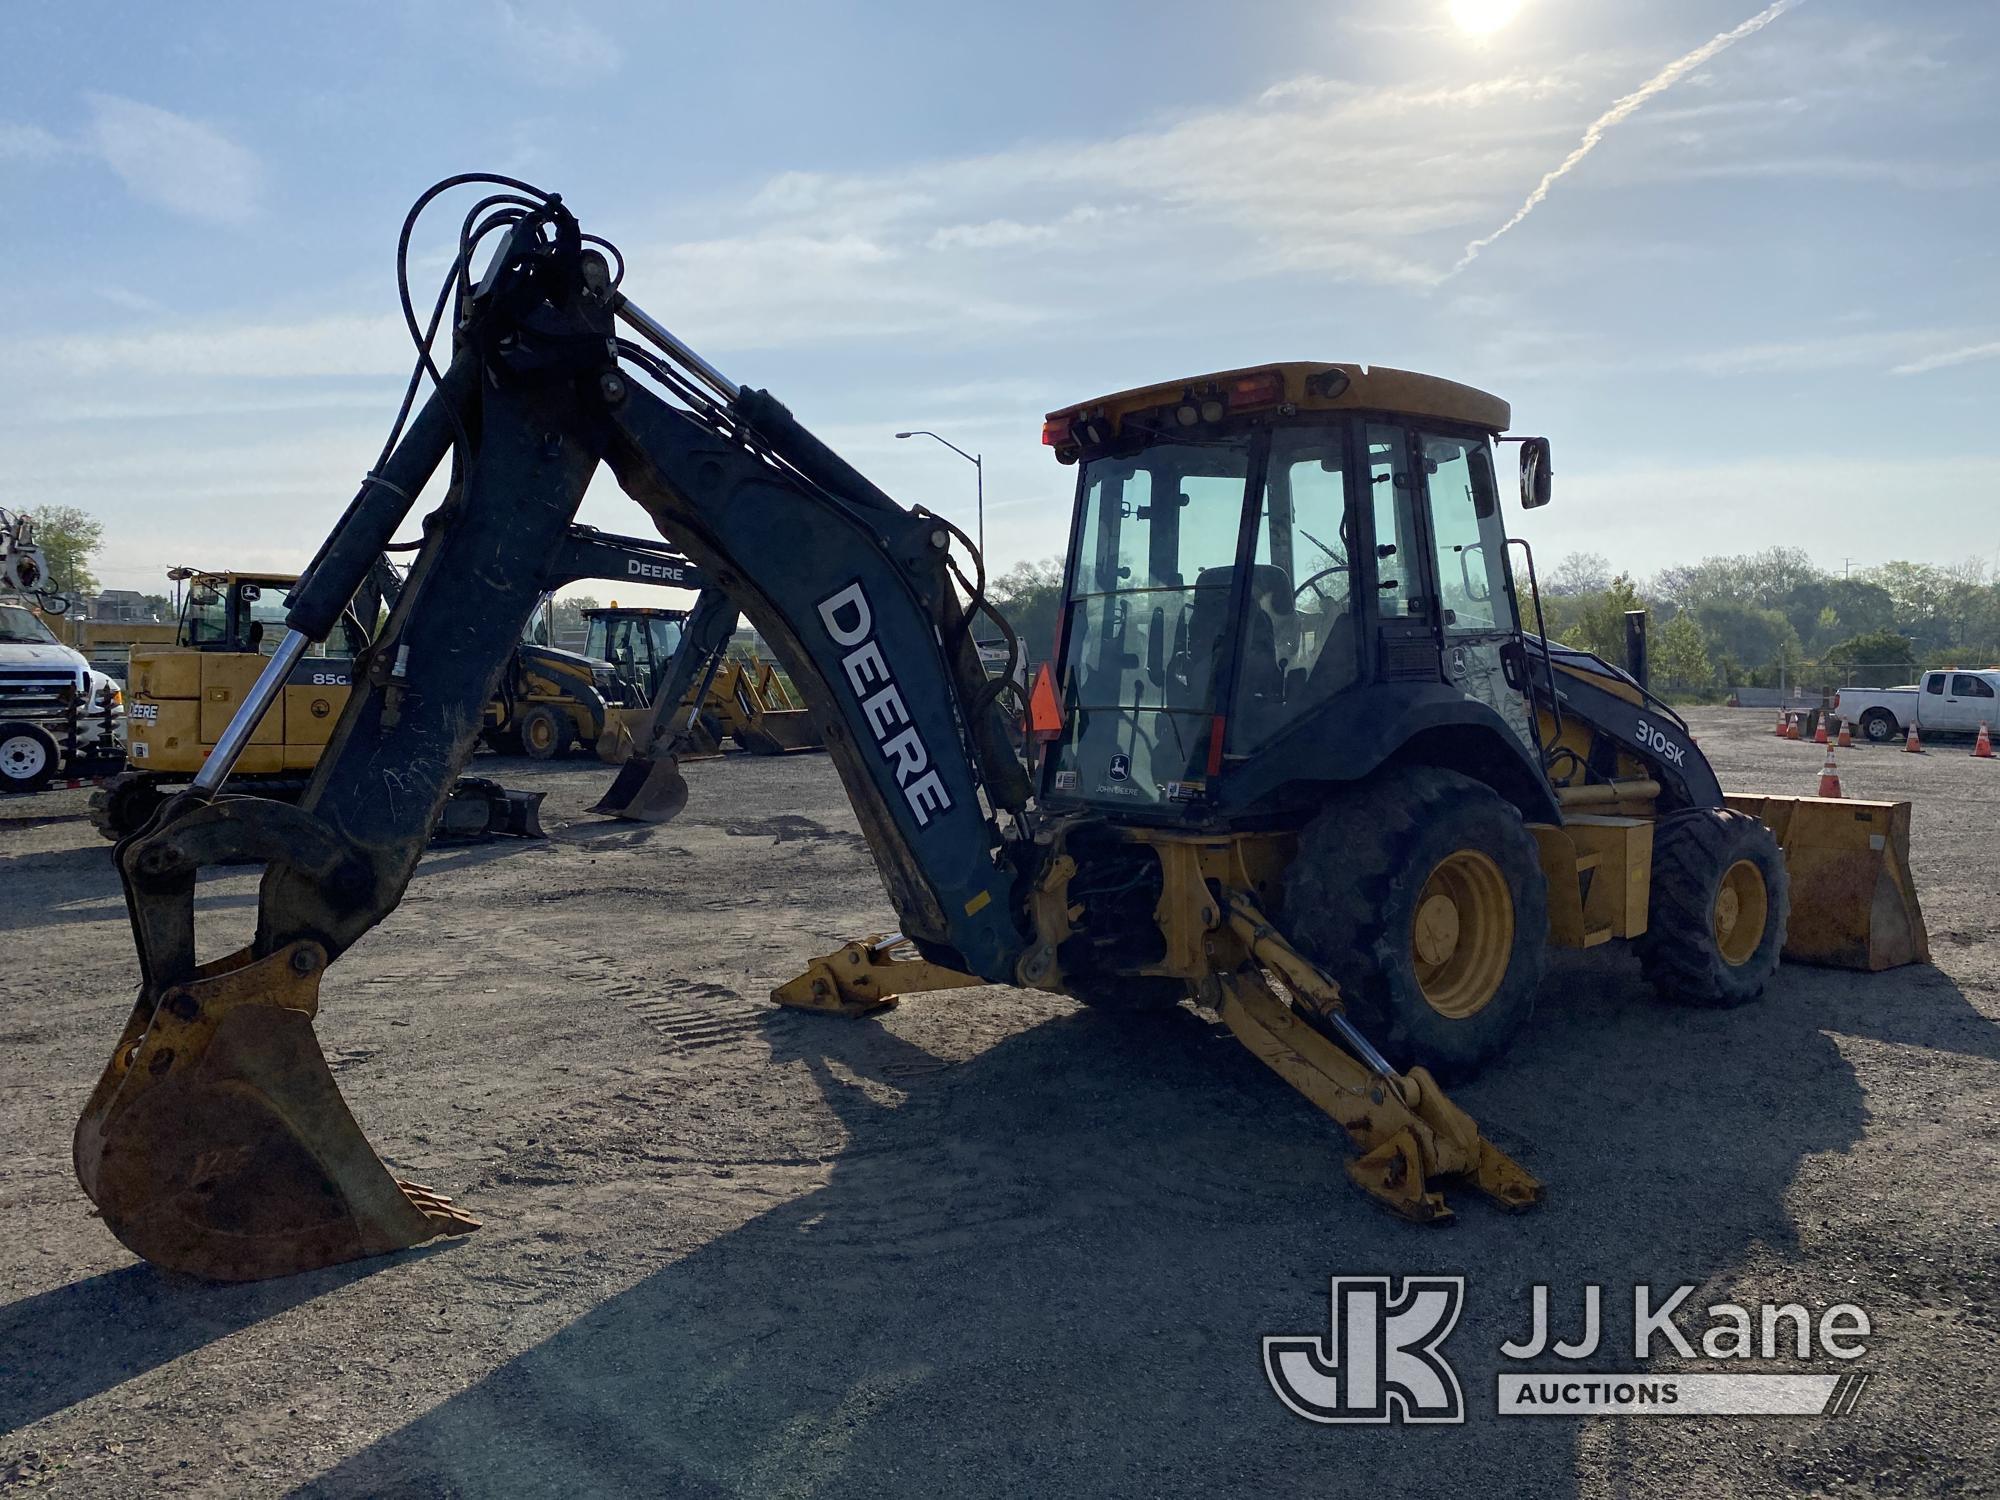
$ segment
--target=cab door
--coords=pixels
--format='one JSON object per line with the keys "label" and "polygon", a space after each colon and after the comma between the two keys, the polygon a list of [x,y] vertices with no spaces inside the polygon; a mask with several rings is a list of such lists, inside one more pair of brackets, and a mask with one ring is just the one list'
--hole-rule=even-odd
{"label": "cab door", "polygon": [[1518,638],[1518,618],[1489,445],[1487,438],[1421,430],[1415,434],[1433,576],[1429,586],[1441,632],[1442,665],[1447,680],[1465,694],[1493,708],[1531,752],[1534,747],[1525,695],[1508,683],[1503,665],[1503,647]]}
{"label": "cab door", "polygon": [[1363,577],[1375,641],[1376,675],[1383,681],[1436,681],[1440,673],[1440,644],[1424,566],[1423,490],[1414,455],[1412,432],[1400,424],[1369,422],[1365,430],[1367,504],[1370,521],[1368,558]]}
{"label": "cab door", "polygon": [[1951,673],[1946,689],[1946,709],[1951,721],[1945,726],[1956,732],[1975,733],[1982,722],[1991,725],[1995,717],[1995,690],[1982,678],[1972,673]]}

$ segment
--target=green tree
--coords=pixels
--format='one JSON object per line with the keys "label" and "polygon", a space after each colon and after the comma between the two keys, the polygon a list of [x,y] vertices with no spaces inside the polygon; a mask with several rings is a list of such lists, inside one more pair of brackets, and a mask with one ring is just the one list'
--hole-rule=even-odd
{"label": "green tree", "polygon": [[[1040,562],[1024,561],[989,581],[988,596],[1018,637],[1024,662],[1046,661],[1053,651],[1062,598],[1063,564],[1060,558],[1050,558]],[[983,628],[975,622],[975,631],[982,634],[991,628],[989,623]]]}
{"label": "green tree", "polygon": [[1574,552],[1564,556],[1543,584],[1545,594],[1568,598],[1579,597],[1601,593],[1609,587],[1613,576],[1609,560],[1603,554]]}
{"label": "green tree", "polygon": [[1733,599],[1717,599],[1698,607],[1694,616],[1712,650],[1746,666],[1752,679],[1766,677],[1775,683],[1780,668],[1794,665],[1801,655],[1798,635],[1782,612]]}
{"label": "green tree", "polygon": [[1624,614],[1646,606],[1631,578],[1621,574],[1611,579],[1607,587],[1587,595],[1558,595],[1544,600],[1551,637],[1566,644],[1579,647],[1615,663],[1623,663],[1625,652]]}
{"label": "green tree", "polygon": [[90,596],[99,592],[99,582],[89,568],[102,543],[103,524],[84,510],[70,506],[48,504],[27,513],[33,518],[35,539],[45,555],[51,589],[80,597]]}
{"label": "green tree", "polygon": [[1851,637],[1828,650],[1822,659],[1824,665],[1833,668],[1850,668],[1854,666],[1877,664],[1910,665],[1915,663],[1915,652],[1909,638],[1891,630],[1879,630]]}
{"label": "green tree", "polygon": [[1702,688],[1711,680],[1712,670],[1705,639],[1699,626],[1691,615],[1682,612],[1670,619],[1660,633],[1658,644],[1653,653],[1653,662],[1658,678],[1664,683],[1687,688]]}

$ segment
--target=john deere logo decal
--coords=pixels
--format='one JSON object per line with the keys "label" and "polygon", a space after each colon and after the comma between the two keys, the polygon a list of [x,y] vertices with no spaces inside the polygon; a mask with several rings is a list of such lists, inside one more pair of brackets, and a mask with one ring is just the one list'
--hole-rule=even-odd
{"label": "john deere logo decal", "polygon": [[1111,757],[1108,767],[1108,777],[1114,782],[1125,782],[1129,776],[1130,763],[1128,755],[1121,753]]}

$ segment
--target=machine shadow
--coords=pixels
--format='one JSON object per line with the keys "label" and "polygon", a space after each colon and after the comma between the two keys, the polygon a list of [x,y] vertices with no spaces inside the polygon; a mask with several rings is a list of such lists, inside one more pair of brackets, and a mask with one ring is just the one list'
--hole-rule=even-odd
{"label": "machine shadow", "polygon": [[[1320,1492],[1399,1493],[1421,1472],[1427,1493],[1476,1495],[1578,1493],[1576,1423],[1499,1421],[1491,1413],[1499,1343],[1526,1333],[1527,1288],[1624,1287],[1702,1282],[1759,1242],[1785,1244],[1794,1234],[1784,1199],[1803,1158],[1855,1144],[1867,1120],[1859,1085],[1826,1029],[1830,989],[1863,1006],[1869,980],[1788,968],[1762,1004],[1734,1012],[1689,1011],[1651,1000],[1628,957],[1598,954],[1557,965],[1530,1035],[1490,1077],[1457,1092],[1493,1137],[1552,1184],[1536,1213],[1508,1218],[1461,1192],[1454,1230],[1422,1230],[1390,1219],[1346,1185],[1336,1130],[1192,1011],[1139,1021],[1080,1010],[1036,1025],[953,1067],[869,1023],[819,1018],[783,1030],[850,1136],[828,1182],[669,1265],[305,1487],[310,1496],[576,1493],[918,1495]],[[1325,1332],[1329,1274],[1465,1274],[1468,1306],[1447,1347],[1471,1416],[1463,1428],[1322,1427],[1288,1415],[1261,1373],[1260,1335]],[[1916,989],[1904,1035],[1940,1030],[1992,1049],[1996,1033],[1942,975]],[[910,1005],[1006,1002],[933,996]]]}
{"label": "machine shadow", "polygon": [[230,1285],[206,1283],[136,1263],[19,1300],[0,1309],[0,1436],[88,1399],[202,1347],[343,1286],[440,1247],[428,1246],[395,1257],[359,1262],[271,1282]]}

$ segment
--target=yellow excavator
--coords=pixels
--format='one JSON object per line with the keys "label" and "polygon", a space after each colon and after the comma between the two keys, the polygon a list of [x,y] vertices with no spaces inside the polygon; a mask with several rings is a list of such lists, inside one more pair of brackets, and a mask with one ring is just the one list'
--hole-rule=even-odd
{"label": "yellow excavator", "polygon": [[[221,734],[201,778],[116,851],[143,975],[141,995],[76,1128],[77,1176],[113,1233],[144,1258],[212,1279],[275,1276],[468,1231],[475,1221],[441,1194],[391,1176],[348,1114],[312,1033],[324,974],[396,905],[421,851],[423,821],[474,747],[481,708],[601,466],[769,642],[821,725],[898,923],[817,960],[774,998],[825,1015],[858,1016],[911,993],[989,984],[1059,992],[1116,1011],[1195,1002],[1346,1130],[1353,1183],[1411,1221],[1448,1219],[1455,1184],[1516,1210],[1536,1203],[1543,1185],[1450,1100],[1445,1084],[1497,1063],[1528,1023],[1549,950],[1625,940],[1670,1002],[1721,1007],[1755,1000],[1784,955],[1872,968],[1925,956],[1924,933],[1906,865],[1908,805],[1770,797],[1732,806],[1681,719],[1629,674],[1528,628],[1536,590],[1506,534],[1495,453],[1518,442],[1523,506],[1550,499],[1550,444],[1513,434],[1506,402],[1446,379],[1335,362],[1282,363],[1167,381],[1057,411],[1043,438],[1077,473],[1053,703],[1036,720],[1045,749],[1028,769],[1009,745],[1013,672],[988,673],[973,628],[1005,638],[976,548],[942,516],[896,503],[816,438],[767,392],[740,387],[636,304],[561,199],[510,180],[448,274],[458,292],[453,359],[386,449],[290,601],[284,640]],[[299,803],[217,795],[313,642],[324,639],[433,472],[454,449],[454,482]],[[265,864],[256,939],[234,953],[197,954],[191,900],[200,869],[221,861]],[[678,725],[659,714],[632,764],[667,782]],[[475,281],[470,257],[490,237],[498,243]]]}

